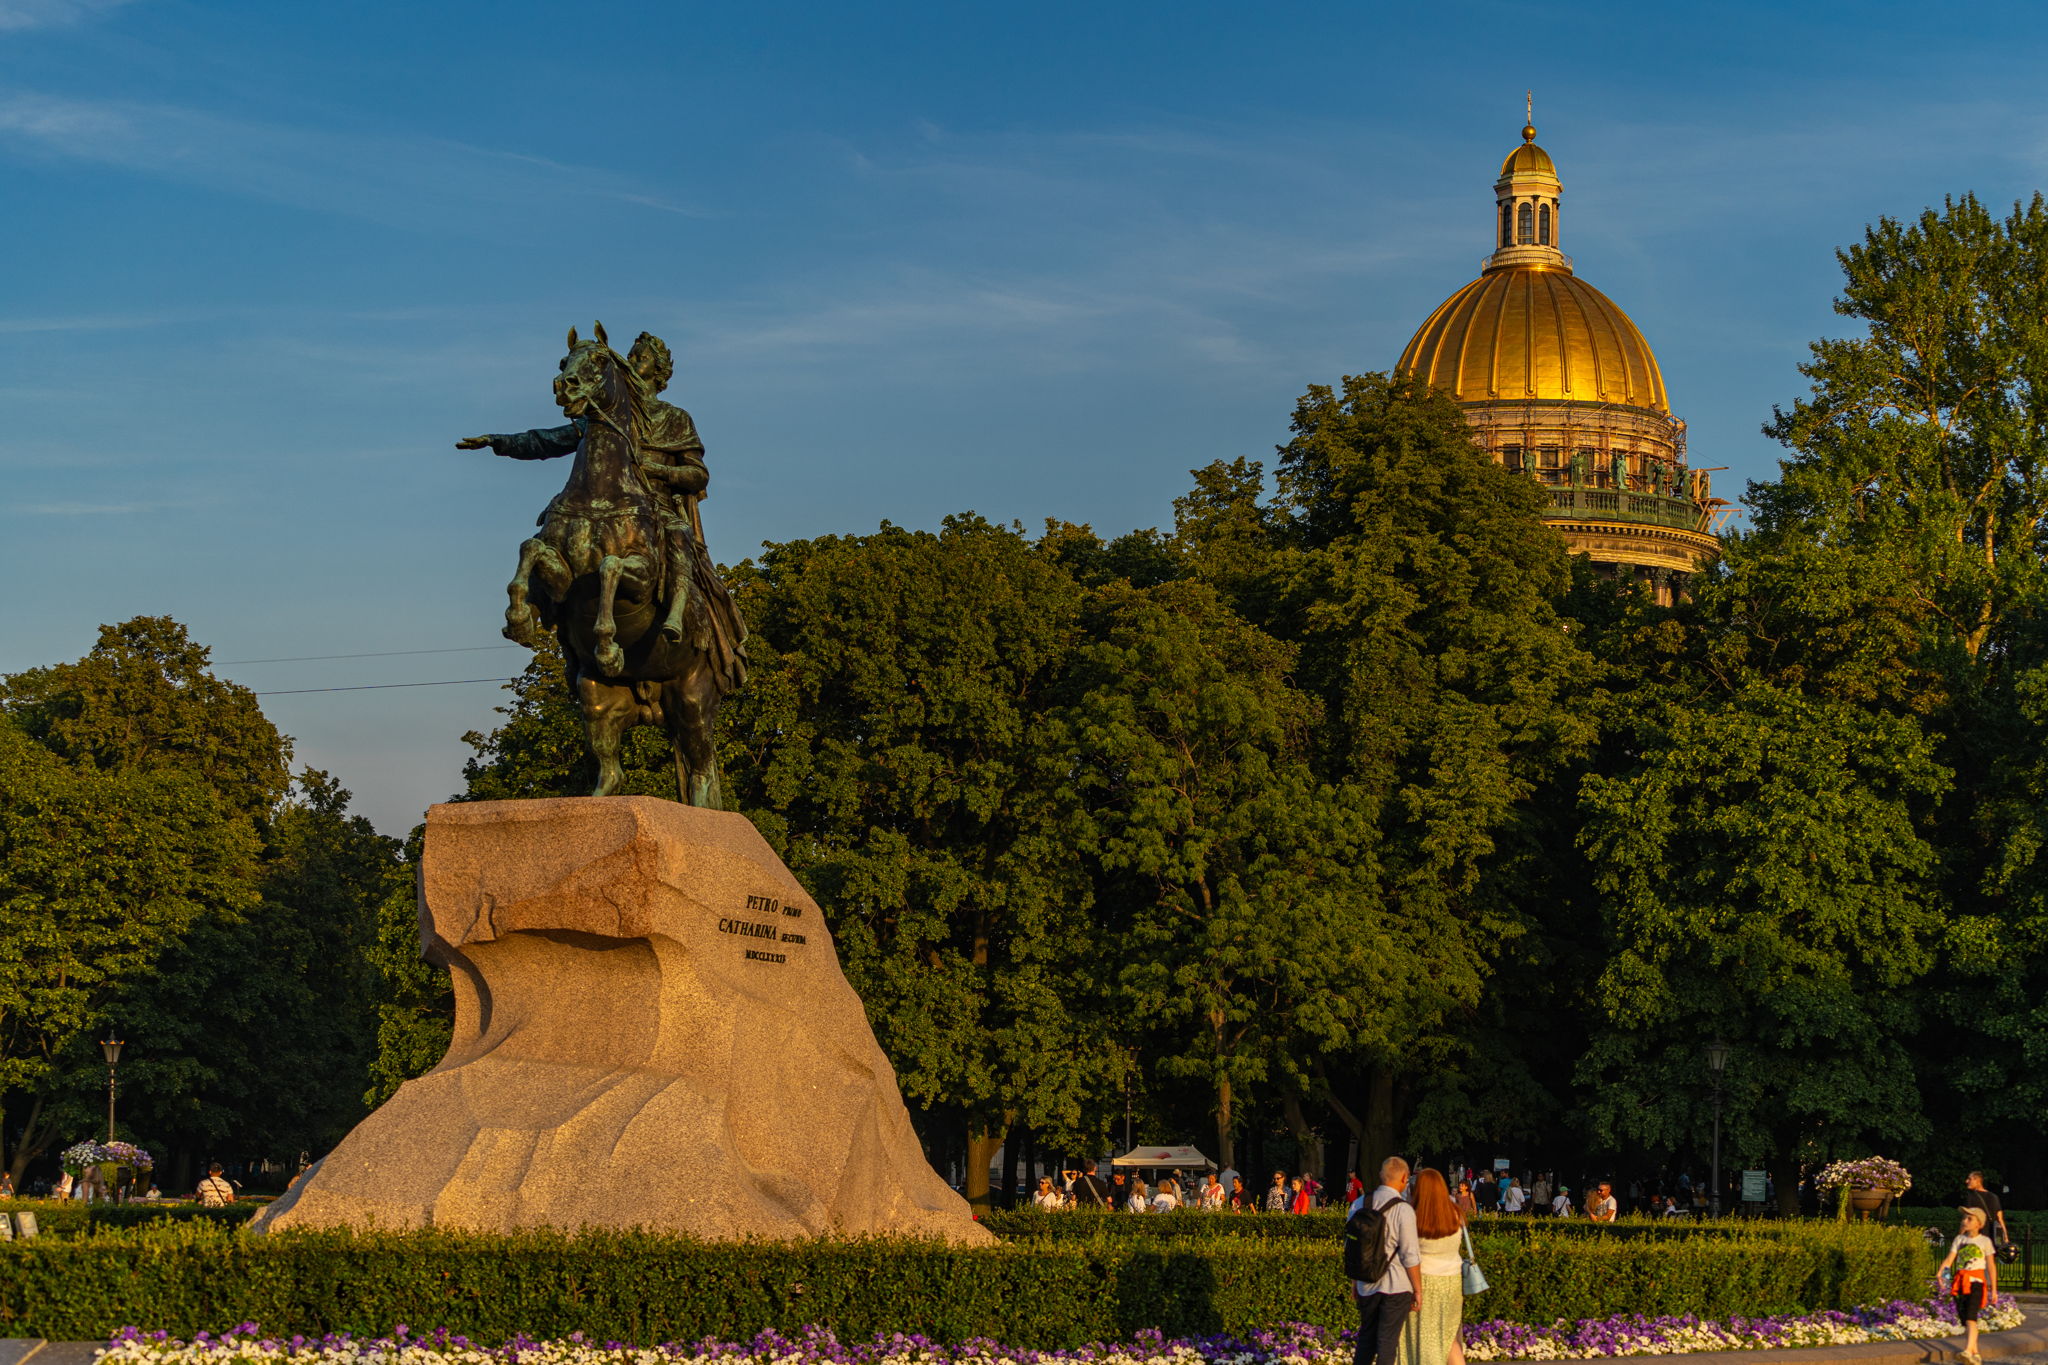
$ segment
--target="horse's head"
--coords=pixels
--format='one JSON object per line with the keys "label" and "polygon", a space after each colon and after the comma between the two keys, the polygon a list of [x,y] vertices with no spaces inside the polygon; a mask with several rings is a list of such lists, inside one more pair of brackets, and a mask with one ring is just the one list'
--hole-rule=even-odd
{"label": "horse's head", "polygon": [[638,413],[638,378],[619,355],[610,348],[601,323],[596,324],[592,339],[580,340],[574,326],[568,331],[568,349],[553,387],[558,406],[571,418],[587,417],[626,432]]}

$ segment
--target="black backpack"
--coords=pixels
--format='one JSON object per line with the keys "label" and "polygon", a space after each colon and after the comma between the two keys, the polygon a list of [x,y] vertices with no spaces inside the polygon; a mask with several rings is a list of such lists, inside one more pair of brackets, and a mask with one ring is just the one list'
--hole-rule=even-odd
{"label": "black backpack", "polygon": [[1345,1224],[1342,1243],[1345,1278],[1371,1285],[1383,1277],[1393,1257],[1393,1249],[1389,1244],[1386,1210],[1394,1202],[1380,1208],[1374,1208],[1369,1194],[1358,1210],[1350,1215]]}

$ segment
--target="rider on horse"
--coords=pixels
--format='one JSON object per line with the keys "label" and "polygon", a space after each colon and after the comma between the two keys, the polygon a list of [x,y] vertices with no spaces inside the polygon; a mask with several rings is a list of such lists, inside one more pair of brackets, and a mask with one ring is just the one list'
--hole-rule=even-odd
{"label": "rider on horse", "polygon": [[[638,457],[640,470],[656,503],[663,529],[665,570],[663,594],[668,606],[659,630],[671,640],[681,641],[694,582],[703,607],[692,643],[713,653],[730,686],[737,686],[744,673],[745,628],[723,582],[708,559],[697,509],[708,483],[703,444],[689,412],[655,397],[667,387],[674,369],[667,345],[651,333],[641,332],[626,358],[648,392]],[[587,417],[557,427],[469,438],[457,444],[464,449],[490,448],[494,454],[522,460],[550,459],[574,453],[583,439]],[[544,526],[556,507],[552,501],[535,523]]]}

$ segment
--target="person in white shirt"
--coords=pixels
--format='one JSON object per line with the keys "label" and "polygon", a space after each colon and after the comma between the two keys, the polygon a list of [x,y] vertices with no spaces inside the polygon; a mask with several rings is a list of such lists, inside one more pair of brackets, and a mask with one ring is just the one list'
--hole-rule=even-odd
{"label": "person in white shirt", "polygon": [[1169,1212],[1182,1206],[1177,1183],[1170,1176],[1160,1182],[1159,1189],[1152,1201],[1152,1212]]}
{"label": "person in white shirt", "polygon": [[1151,1210],[1151,1193],[1143,1178],[1134,1176],[1126,1204],[1127,1211],[1134,1213],[1143,1213]]}
{"label": "person in white shirt", "polygon": [[1960,1230],[1938,1272],[1944,1276],[1953,1274],[1950,1286],[1958,1320],[1965,1325],[1966,1339],[1961,1358],[1970,1365],[1982,1365],[1978,1351],[1979,1317],[1984,1307],[1995,1301],[1997,1286],[1996,1254],[1991,1238],[1984,1235],[1985,1217],[1981,1207],[1972,1205],[1959,1207]]}
{"label": "person in white shirt", "polygon": [[1032,1201],[1035,1207],[1041,1210],[1052,1211],[1060,1210],[1066,1208],[1066,1200],[1064,1195],[1056,1189],[1050,1175],[1039,1178],[1038,1189]]}
{"label": "person in white shirt", "polygon": [[1611,1186],[1608,1182],[1601,1182],[1596,1188],[1587,1210],[1589,1217],[1596,1222],[1614,1222],[1618,1214],[1618,1203],[1612,1193]]}
{"label": "person in white shirt", "polygon": [[1569,1217],[1572,1212],[1572,1205],[1567,1187],[1560,1185],[1555,1196],[1551,1202],[1551,1213],[1557,1217]]}
{"label": "person in white shirt", "polygon": [[1225,1207],[1226,1192],[1225,1187],[1216,1174],[1212,1173],[1206,1177],[1206,1182],[1199,1192],[1199,1208],[1209,1211],[1219,1211]]}
{"label": "person in white shirt", "polygon": [[1503,1198],[1503,1210],[1510,1214],[1518,1214],[1523,1210],[1528,1196],[1520,1184],[1519,1179],[1512,1177]]}
{"label": "person in white shirt", "polygon": [[1414,1210],[1401,1196],[1411,1174],[1407,1161],[1391,1156],[1380,1165],[1378,1187],[1353,1201],[1349,1213],[1357,1213],[1369,1198],[1374,1209],[1384,1209],[1383,1224],[1392,1252],[1384,1274],[1375,1282],[1353,1281],[1353,1294],[1359,1305],[1360,1319],[1353,1365],[1397,1365],[1403,1328],[1422,1295],[1421,1252]]}

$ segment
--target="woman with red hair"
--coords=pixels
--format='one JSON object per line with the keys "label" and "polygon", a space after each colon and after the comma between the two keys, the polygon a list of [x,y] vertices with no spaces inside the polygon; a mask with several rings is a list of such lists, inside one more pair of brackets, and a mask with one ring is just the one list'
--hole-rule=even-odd
{"label": "woman with red hair", "polygon": [[1402,1331],[1401,1365],[1465,1365],[1458,1331],[1462,1320],[1463,1283],[1460,1244],[1466,1221],[1453,1199],[1443,1173],[1427,1167],[1417,1174],[1413,1197],[1421,1256],[1421,1291]]}

